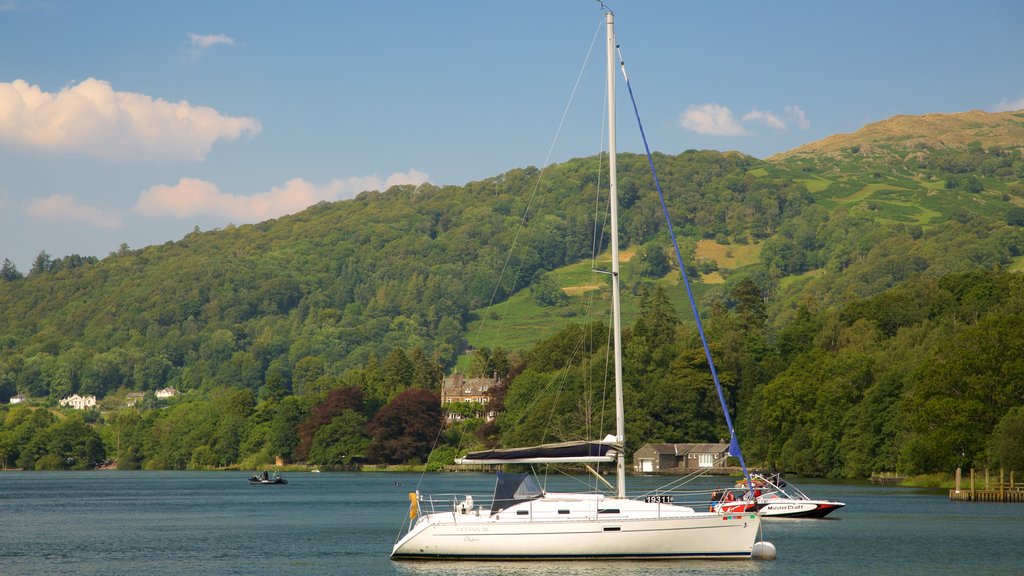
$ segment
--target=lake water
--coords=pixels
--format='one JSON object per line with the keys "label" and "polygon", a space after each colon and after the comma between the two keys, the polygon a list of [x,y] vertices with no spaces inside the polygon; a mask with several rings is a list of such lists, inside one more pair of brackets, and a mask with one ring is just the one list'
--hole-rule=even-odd
{"label": "lake water", "polygon": [[[810,496],[845,501],[848,506],[824,520],[765,520],[765,538],[777,546],[780,557],[776,561],[534,562],[467,563],[449,562],[396,563],[387,559],[408,508],[407,491],[490,493],[494,476],[482,474],[289,473],[285,486],[249,486],[246,472],[8,472],[0,473],[0,574],[5,575],[295,575],[520,575],[527,576],[624,575],[865,575],[1024,575],[1024,504],[949,503],[946,493],[848,483],[796,482]],[[632,478],[630,488],[653,487],[665,479]]]}

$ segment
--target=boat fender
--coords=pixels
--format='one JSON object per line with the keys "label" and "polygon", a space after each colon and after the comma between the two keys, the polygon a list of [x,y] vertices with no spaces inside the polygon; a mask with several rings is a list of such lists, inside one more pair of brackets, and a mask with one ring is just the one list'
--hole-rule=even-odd
{"label": "boat fender", "polygon": [[759,541],[754,543],[751,553],[752,558],[760,560],[775,560],[777,557],[776,547],[772,543],[765,541]]}
{"label": "boat fender", "polygon": [[415,519],[417,515],[418,507],[418,499],[417,492],[408,492],[410,503],[409,516],[410,520]]}

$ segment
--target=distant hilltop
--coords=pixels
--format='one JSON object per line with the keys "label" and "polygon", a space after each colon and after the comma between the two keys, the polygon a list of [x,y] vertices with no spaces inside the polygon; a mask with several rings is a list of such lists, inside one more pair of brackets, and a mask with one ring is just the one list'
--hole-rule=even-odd
{"label": "distant hilltop", "polygon": [[897,148],[910,150],[964,148],[976,143],[986,148],[999,147],[1024,147],[1024,111],[991,113],[976,110],[968,112],[946,114],[898,115],[882,121],[868,124],[856,132],[831,136],[769,157],[767,161],[779,161],[799,157],[814,156],[839,157],[854,154],[867,155],[887,149]]}

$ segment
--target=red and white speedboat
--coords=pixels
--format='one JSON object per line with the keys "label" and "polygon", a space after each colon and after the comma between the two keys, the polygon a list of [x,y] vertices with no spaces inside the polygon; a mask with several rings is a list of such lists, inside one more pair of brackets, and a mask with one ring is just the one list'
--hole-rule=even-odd
{"label": "red and white speedboat", "polygon": [[823,518],[835,510],[844,507],[845,503],[835,501],[811,499],[796,487],[786,482],[777,474],[768,475],[750,474],[754,484],[756,500],[752,501],[748,496],[742,496],[749,493],[745,480],[738,483],[736,489],[724,491],[721,498],[712,509],[722,513],[737,513],[753,511],[756,507],[764,517],[810,518]]}

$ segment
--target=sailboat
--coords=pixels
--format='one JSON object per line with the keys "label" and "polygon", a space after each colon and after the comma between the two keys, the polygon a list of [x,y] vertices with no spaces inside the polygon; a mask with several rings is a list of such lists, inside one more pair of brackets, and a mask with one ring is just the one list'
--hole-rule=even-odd
{"label": "sailboat", "polygon": [[408,528],[394,545],[391,559],[425,559],[458,560],[748,558],[770,543],[756,542],[762,522],[757,511],[738,513],[709,512],[706,502],[700,510],[674,502],[674,497],[661,492],[634,499],[626,496],[624,443],[625,431],[623,400],[617,208],[616,192],[614,15],[606,10],[610,201],[612,302],[616,416],[616,434],[600,440],[549,444],[526,448],[495,449],[470,453],[456,462],[462,464],[572,464],[615,463],[615,494],[547,492],[532,475],[498,472],[494,494],[488,503],[468,496],[434,498],[411,492]]}

